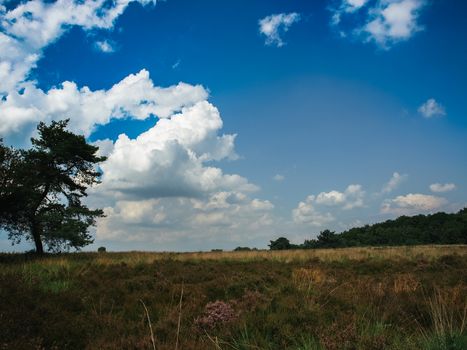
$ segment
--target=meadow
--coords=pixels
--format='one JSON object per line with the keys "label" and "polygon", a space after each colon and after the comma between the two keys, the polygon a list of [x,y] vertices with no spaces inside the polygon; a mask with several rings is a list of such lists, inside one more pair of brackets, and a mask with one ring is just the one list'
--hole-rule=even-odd
{"label": "meadow", "polygon": [[309,349],[467,349],[467,246],[428,246],[235,252],[169,253],[136,252],[120,253],[78,253],[37,256],[18,254],[0,254],[0,349]]}

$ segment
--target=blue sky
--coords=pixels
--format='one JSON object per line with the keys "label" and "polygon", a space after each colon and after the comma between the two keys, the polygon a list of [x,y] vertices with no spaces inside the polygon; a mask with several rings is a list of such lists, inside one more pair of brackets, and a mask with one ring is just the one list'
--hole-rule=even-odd
{"label": "blue sky", "polygon": [[[467,68],[467,27],[463,18],[467,5],[460,1],[412,0],[263,1],[122,1],[117,4],[99,0],[82,3],[66,0],[57,2],[27,1],[0,1],[0,136],[13,146],[26,146],[37,122],[70,117],[72,130],[85,134],[90,142],[96,142],[110,159],[103,165],[103,184],[89,192],[89,205],[103,207],[107,215],[94,230],[96,242],[89,250],[103,244],[111,250],[203,250],[244,245],[265,247],[269,240],[284,234],[298,243],[326,228],[338,230],[404,215],[457,210],[467,205]],[[28,243],[12,248],[4,233],[0,237],[0,250],[27,249]]]}

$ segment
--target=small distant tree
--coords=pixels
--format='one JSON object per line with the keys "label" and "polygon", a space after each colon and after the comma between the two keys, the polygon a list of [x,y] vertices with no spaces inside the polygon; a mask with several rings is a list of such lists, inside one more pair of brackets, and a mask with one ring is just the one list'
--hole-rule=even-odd
{"label": "small distant tree", "polygon": [[270,245],[269,243],[270,250],[285,250],[293,248],[288,239],[284,237],[281,237],[273,241],[270,241]]}
{"label": "small distant tree", "polygon": [[67,130],[68,120],[47,124],[41,122],[38,126],[38,138],[32,138],[32,149],[18,150],[5,146],[0,140],[0,228],[5,229],[13,243],[18,243],[23,236],[34,242],[37,253],[44,253],[44,243],[50,251],[73,248],[77,249],[93,242],[92,238],[87,231],[88,227],[95,224],[96,218],[103,216],[103,211],[99,209],[92,210],[80,202],[86,195],[87,188],[99,182],[100,173],[95,166],[106,158],[96,155],[98,147],[88,144],[83,136],[75,134]]}
{"label": "small distant tree", "polygon": [[98,248],[98,252],[101,253],[102,253],[106,252],[106,248],[102,246]]}

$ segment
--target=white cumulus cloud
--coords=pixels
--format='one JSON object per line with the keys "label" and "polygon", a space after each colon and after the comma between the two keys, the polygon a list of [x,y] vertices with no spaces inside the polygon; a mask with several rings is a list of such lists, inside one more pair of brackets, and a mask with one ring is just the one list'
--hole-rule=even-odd
{"label": "white cumulus cloud", "polygon": [[[351,24],[350,33],[366,42],[375,42],[380,48],[388,49],[398,42],[409,40],[416,32],[423,30],[423,27],[418,22],[421,10],[426,6],[427,0],[380,0],[376,1],[354,0],[342,0],[341,4],[336,8],[331,8],[332,13],[331,24],[335,26],[339,26],[345,16]],[[347,36],[346,29],[340,29],[341,36]]]}
{"label": "white cumulus cloud", "polygon": [[442,183],[433,183],[435,184],[431,184],[429,187],[432,192],[439,193],[452,191],[456,189],[456,185],[452,183],[440,184]]}
{"label": "white cumulus cloud", "polygon": [[236,175],[225,175],[219,168],[203,165],[208,161],[219,160],[236,157],[234,150],[234,135],[217,135],[218,130],[223,126],[218,110],[205,100],[190,107],[183,108],[181,112],[173,115],[169,118],[159,120],[154,126],[134,139],[130,139],[123,134],[116,140],[112,150],[108,155],[108,159],[101,166],[103,172],[102,183],[99,188],[118,193],[124,196],[142,198],[169,197],[198,197],[220,190],[236,190],[250,192],[256,190],[256,186],[252,185],[243,177]]}
{"label": "white cumulus cloud", "polygon": [[284,13],[271,15],[259,20],[259,29],[260,33],[266,37],[266,41],[265,41],[267,45],[273,45],[279,47],[284,46],[285,44],[281,37],[282,33],[288,31],[291,25],[299,21],[300,19],[300,14],[293,12],[295,13]]}
{"label": "white cumulus cloud", "polygon": [[425,118],[440,117],[445,116],[446,114],[445,108],[434,99],[430,98],[418,108],[418,112],[424,116]]}
{"label": "white cumulus cloud", "polygon": [[363,31],[368,35],[368,40],[372,40],[385,48],[397,42],[406,40],[413,36],[415,32],[422,30],[422,28],[417,21],[420,11],[425,4],[424,0],[395,0],[391,1],[382,1],[379,6],[370,13],[370,21],[363,27]]}
{"label": "white cumulus cloud", "polygon": [[183,83],[166,88],[154,86],[148,71],[143,70],[136,74],[131,74],[107,90],[99,90],[93,91],[86,86],[79,88],[74,82],[66,81],[59,86],[45,92],[31,84],[26,84],[24,90],[20,92],[14,91],[0,101],[0,115],[2,119],[0,126],[0,133],[7,134],[24,130],[28,130],[39,121],[47,121],[61,119],[65,116],[71,119],[70,124],[73,131],[89,136],[95,126],[107,124],[112,118],[126,118],[145,119],[153,114],[161,118],[166,118],[176,111],[204,100],[208,97],[208,92],[200,85],[195,86]]}
{"label": "white cumulus cloud", "polygon": [[334,216],[328,212],[324,213],[320,212],[316,209],[314,204],[316,199],[316,197],[312,195],[307,197],[304,201],[299,202],[297,208],[293,209],[292,214],[293,219],[295,223],[304,224],[308,224],[312,226],[321,227],[335,220]]}
{"label": "white cumulus cloud", "polygon": [[361,207],[364,205],[363,200],[365,193],[362,188],[362,186],[357,184],[353,184],[348,186],[344,192],[340,192],[335,190],[328,192],[321,192],[316,196],[315,201],[318,204],[329,206],[341,206],[345,209],[352,209],[357,207]]}
{"label": "white cumulus cloud", "polygon": [[335,190],[327,192],[322,192],[317,195],[310,195],[303,201],[299,202],[298,206],[292,211],[292,217],[295,223],[306,224],[319,227],[334,221],[335,219],[334,215],[331,213],[322,209],[324,207],[332,207],[340,209],[347,210],[364,206],[364,200],[365,192],[359,184],[350,184],[343,193]]}
{"label": "white cumulus cloud", "polygon": [[412,193],[402,196],[398,196],[393,199],[389,199],[384,201],[381,208],[381,213],[387,214],[402,215],[409,215],[423,213],[429,213],[434,212],[439,210],[449,202],[446,199],[441,197],[431,195],[419,194],[413,194]]}

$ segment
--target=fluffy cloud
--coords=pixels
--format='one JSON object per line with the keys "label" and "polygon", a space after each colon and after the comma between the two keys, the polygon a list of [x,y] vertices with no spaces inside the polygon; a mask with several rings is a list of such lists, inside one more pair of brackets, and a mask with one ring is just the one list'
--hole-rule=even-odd
{"label": "fluffy cloud", "polygon": [[322,204],[330,206],[339,205],[345,202],[345,197],[344,193],[333,190],[334,191],[326,192],[322,192],[316,196],[316,201],[318,204]]}
{"label": "fluffy cloud", "polygon": [[434,212],[440,209],[448,203],[446,199],[441,197],[431,195],[419,194],[413,194],[411,193],[404,196],[397,196],[396,198],[384,201],[381,208],[381,213],[387,214],[402,215],[409,215],[413,214]]}
{"label": "fluffy cloud", "polygon": [[265,41],[267,45],[273,45],[279,47],[285,45],[285,42],[282,40],[281,35],[282,32],[287,32],[292,24],[297,23],[300,19],[300,15],[297,13],[283,13],[279,14],[271,15],[259,20],[259,29],[260,33],[266,37],[266,41]]}
{"label": "fluffy cloud", "polygon": [[389,193],[396,189],[402,182],[406,180],[408,176],[403,174],[402,175],[397,172],[394,172],[391,178],[383,187],[381,191],[383,193]]}
{"label": "fluffy cloud", "polygon": [[418,108],[418,112],[424,116],[425,118],[440,117],[444,116],[446,115],[445,108],[434,99],[430,98]]}
{"label": "fluffy cloud", "polygon": [[334,216],[328,212],[324,212],[318,207],[338,207],[339,209],[348,210],[364,206],[364,201],[363,201],[365,193],[363,190],[361,185],[353,184],[348,186],[344,192],[340,192],[335,190],[328,192],[322,192],[317,195],[310,195],[303,201],[299,202],[298,206],[292,212],[292,217],[295,223],[307,224],[319,227],[329,223],[335,220]]}
{"label": "fluffy cloud", "polygon": [[65,116],[71,119],[70,124],[73,131],[89,136],[95,125],[107,124],[112,118],[127,118],[144,119],[152,115],[156,115],[160,118],[166,118],[174,112],[203,100],[207,99],[208,93],[202,86],[195,86],[183,83],[167,88],[155,87],[147,71],[143,70],[136,74],[131,74],[107,90],[91,91],[87,86],[80,88],[73,82],[65,81],[59,86],[45,92],[28,83],[21,92],[14,91],[0,101],[0,113],[2,120],[0,127],[0,133],[7,134],[25,129],[29,129],[39,121],[46,121],[61,119]]}
{"label": "fluffy cloud", "polygon": [[108,156],[107,161],[103,163],[101,167],[104,172],[100,189],[117,193],[124,197],[137,198],[178,197],[200,197],[210,193],[222,190],[235,190],[245,192],[255,191],[257,187],[251,184],[243,177],[236,175],[224,175],[221,169],[211,166],[205,166],[204,162],[221,160],[225,158],[235,158],[234,145],[235,135],[217,135],[217,131],[223,126],[218,110],[212,105],[206,101],[201,101],[190,107],[184,107],[180,113],[175,114],[171,117],[157,121],[156,125],[140,135],[135,139],[130,139],[124,134],[120,135]]}
{"label": "fluffy cloud", "polygon": [[35,50],[31,50],[25,43],[21,42],[14,38],[7,35],[0,31],[0,95],[4,94],[17,88],[19,83],[24,80],[26,76],[32,68],[34,68],[40,56]]}
{"label": "fluffy cloud", "polygon": [[321,227],[335,220],[331,213],[327,212],[326,213],[322,213],[317,210],[314,205],[316,197],[312,195],[307,197],[304,201],[299,202],[297,208],[293,209],[292,214],[293,219],[295,223],[303,224],[307,224],[312,226]]}
{"label": "fluffy cloud", "polygon": [[[380,0],[376,1],[356,0],[342,0],[341,4],[336,8],[331,9],[332,13],[331,25],[339,26],[344,16],[351,22],[351,33],[367,42],[373,42],[383,48],[388,49],[396,43],[407,40],[416,33],[424,28],[418,24],[418,19],[420,12],[426,4],[426,0]],[[341,29],[342,36],[346,36],[345,29]],[[359,15],[355,15],[358,11]]]}
{"label": "fluffy cloud", "polygon": [[455,184],[451,183],[442,184],[440,183],[433,183],[435,184],[431,184],[429,187],[432,192],[439,193],[452,191],[457,188],[456,187]]}
{"label": "fluffy cloud", "polygon": [[58,39],[70,26],[80,26],[86,30],[99,29],[108,29],[113,27],[115,19],[120,16],[130,3],[136,1],[143,5],[155,4],[157,0],[120,0],[109,5],[109,1],[101,0],[78,1],[70,0],[60,0],[53,2],[47,2],[36,0],[31,0],[20,4],[9,11],[4,7],[0,7],[0,93],[4,94],[21,88],[26,79],[28,72],[36,66],[44,48]]}
{"label": "fluffy cloud", "polygon": [[422,29],[417,22],[420,10],[426,4],[421,0],[398,0],[394,1],[386,1],[381,3],[374,13],[370,16],[371,20],[365,25],[363,29],[368,36],[368,40],[372,40],[384,47],[387,47],[398,41],[403,41],[408,39],[416,32]]}
{"label": "fluffy cloud", "polygon": [[357,207],[361,207],[364,205],[363,200],[365,193],[362,189],[362,185],[349,185],[344,192],[340,192],[335,190],[328,192],[321,192],[316,196],[315,201],[318,204],[329,206],[342,206],[345,210],[352,209]]}

